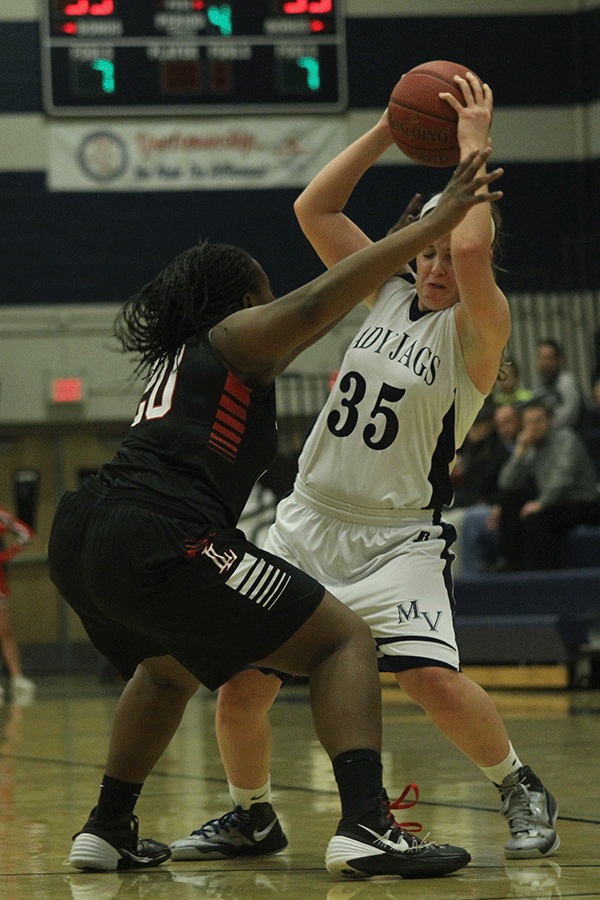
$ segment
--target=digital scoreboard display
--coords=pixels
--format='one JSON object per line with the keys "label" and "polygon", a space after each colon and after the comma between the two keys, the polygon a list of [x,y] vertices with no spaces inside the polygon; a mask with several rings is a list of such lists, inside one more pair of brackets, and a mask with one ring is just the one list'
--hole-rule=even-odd
{"label": "digital scoreboard display", "polygon": [[342,0],[179,0],[44,0],[42,7],[41,40],[43,99],[46,114],[58,116],[165,115],[294,112],[330,112],[345,109],[347,102],[345,36]]}

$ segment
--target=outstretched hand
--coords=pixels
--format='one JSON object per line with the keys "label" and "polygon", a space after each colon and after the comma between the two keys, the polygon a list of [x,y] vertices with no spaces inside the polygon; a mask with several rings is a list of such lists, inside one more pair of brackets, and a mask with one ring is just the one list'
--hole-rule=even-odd
{"label": "outstretched hand", "polygon": [[501,167],[490,172],[478,174],[491,153],[491,147],[487,146],[481,150],[471,152],[457,167],[442,194],[434,210],[428,214],[442,220],[444,227],[444,233],[451,231],[464,217],[469,210],[475,205],[497,201],[503,196],[502,190],[477,192],[480,188],[491,184],[501,177],[504,171]]}

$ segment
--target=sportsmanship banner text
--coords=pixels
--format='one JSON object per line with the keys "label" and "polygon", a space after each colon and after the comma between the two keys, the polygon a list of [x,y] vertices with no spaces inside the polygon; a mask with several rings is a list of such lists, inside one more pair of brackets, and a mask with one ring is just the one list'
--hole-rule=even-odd
{"label": "sportsmanship banner text", "polygon": [[347,136],[345,123],[311,117],[259,118],[237,118],[232,117],[190,124],[181,122],[139,123],[52,123],[48,124],[49,142],[48,188],[52,190],[113,191],[142,191],[292,187],[302,187],[328,162],[347,145]]}

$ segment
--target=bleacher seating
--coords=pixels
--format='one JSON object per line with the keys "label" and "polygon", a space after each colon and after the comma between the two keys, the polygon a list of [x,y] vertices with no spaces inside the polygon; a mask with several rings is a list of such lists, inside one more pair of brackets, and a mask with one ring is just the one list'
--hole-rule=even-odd
{"label": "bleacher seating", "polygon": [[588,568],[600,567],[600,526],[590,526],[583,525],[573,528],[567,535],[567,542],[572,554],[574,558],[574,562],[577,567],[590,567]]}
{"label": "bleacher seating", "polygon": [[533,664],[564,663],[575,674],[578,670],[578,660],[581,653],[600,652],[600,527],[579,526],[570,532],[568,538],[577,568],[548,571],[514,572],[456,577],[455,594],[457,604],[456,629],[463,664]]}

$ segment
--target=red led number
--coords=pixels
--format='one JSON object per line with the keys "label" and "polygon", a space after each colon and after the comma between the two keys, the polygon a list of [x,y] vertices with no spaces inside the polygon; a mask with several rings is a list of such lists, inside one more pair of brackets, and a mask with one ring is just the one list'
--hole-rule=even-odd
{"label": "red led number", "polygon": [[77,2],[69,3],[65,4],[64,9],[64,14],[71,16],[86,15],[88,14],[101,16],[106,15],[111,15],[114,11],[114,0],[96,0],[96,2],[90,2],[90,0],[77,0]]}
{"label": "red led number", "polygon": [[323,14],[331,12],[332,8],[332,0],[293,0],[283,4],[283,11],[287,14],[301,14],[305,13],[316,14]]}

